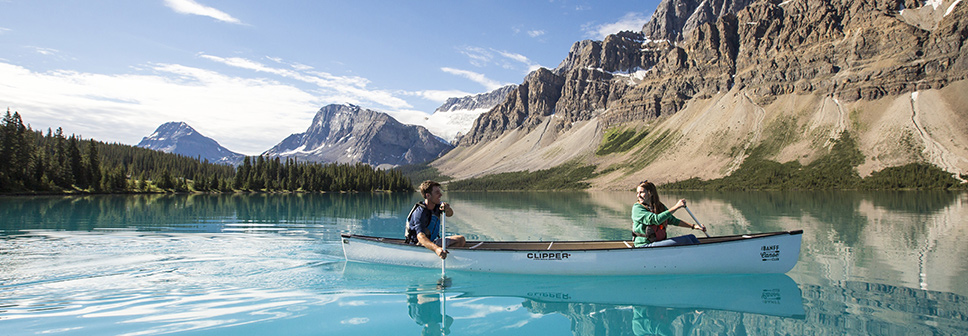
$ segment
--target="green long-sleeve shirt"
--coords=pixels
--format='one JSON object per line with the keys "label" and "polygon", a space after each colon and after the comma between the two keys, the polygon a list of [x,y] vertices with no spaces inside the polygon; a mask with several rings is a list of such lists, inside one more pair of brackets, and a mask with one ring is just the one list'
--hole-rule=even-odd
{"label": "green long-sleeve shirt", "polygon": [[[679,224],[680,220],[674,217],[671,212],[667,210],[660,213],[656,214],[648,210],[640,203],[635,203],[632,207],[632,213],[631,217],[633,222],[632,227],[633,232],[644,235],[647,234],[645,230],[647,225],[658,225],[668,220],[667,226],[674,226]],[[637,236],[634,240],[634,246],[639,247],[651,243],[646,237],[641,237]]]}

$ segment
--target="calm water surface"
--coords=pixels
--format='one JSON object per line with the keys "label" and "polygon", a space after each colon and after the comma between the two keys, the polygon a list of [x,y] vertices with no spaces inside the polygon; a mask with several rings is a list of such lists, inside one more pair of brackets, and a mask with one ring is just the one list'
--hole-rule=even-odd
{"label": "calm water surface", "polygon": [[[520,276],[448,272],[453,284],[443,292],[436,288],[439,271],[347,263],[343,261],[339,233],[402,236],[402,223],[417,194],[255,195],[159,195],[52,197],[0,197],[0,335],[145,335],[156,334],[243,335],[640,335],[754,334],[835,335],[966,335],[968,326],[968,194],[940,192],[798,193],[665,193],[667,204],[680,197],[689,198],[691,210],[713,235],[804,229],[800,263],[786,275],[603,277]],[[503,193],[452,193],[444,195],[458,213],[447,222],[448,231],[476,240],[553,240],[628,239],[633,192]],[[673,227],[671,235],[688,231]]]}

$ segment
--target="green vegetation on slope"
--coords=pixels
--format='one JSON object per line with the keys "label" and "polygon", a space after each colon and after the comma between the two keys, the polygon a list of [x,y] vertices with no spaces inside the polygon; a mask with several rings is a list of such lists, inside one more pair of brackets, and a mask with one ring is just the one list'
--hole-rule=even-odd
{"label": "green vegetation on slope", "polygon": [[664,189],[697,190],[787,190],[882,189],[948,189],[961,187],[956,179],[946,172],[936,167],[921,163],[910,164],[902,167],[891,167],[875,173],[865,179],[861,179],[855,168],[864,161],[864,156],[859,150],[855,141],[848,132],[843,132],[829,152],[806,166],[794,161],[782,163],[765,159],[765,152],[772,150],[762,145],[754,148],[738,169],[730,175],[719,179],[705,180],[694,178],[663,185]]}
{"label": "green vegetation on slope", "polygon": [[922,163],[913,163],[902,166],[894,167],[889,167],[873,173],[864,180],[860,188],[867,189],[900,189],[933,190],[964,189],[963,185],[949,173],[935,166]]}
{"label": "green vegetation on slope", "polygon": [[641,142],[643,145],[634,153],[633,158],[628,164],[626,169],[629,171],[639,171],[655,161],[664,153],[668,150],[682,138],[682,134],[676,131],[666,130],[658,134],[652,133],[645,137]]}
{"label": "green vegetation on slope", "polygon": [[440,173],[438,169],[427,164],[413,164],[409,165],[405,165],[394,168],[401,172],[406,177],[415,184],[414,188],[424,181],[429,180],[433,180],[437,182],[444,182],[452,180],[454,178]]}
{"label": "green vegetation on slope", "polygon": [[625,152],[631,149],[649,134],[648,130],[637,132],[633,129],[622,129],[614,128],[606,131],[603,137],[602,142],[596,152],[596,155],[602,156],[614,153],[618,153]]}

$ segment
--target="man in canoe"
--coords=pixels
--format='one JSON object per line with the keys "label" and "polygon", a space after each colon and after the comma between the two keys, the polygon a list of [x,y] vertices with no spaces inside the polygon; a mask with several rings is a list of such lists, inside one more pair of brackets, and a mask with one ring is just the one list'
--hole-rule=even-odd
{"label": "man in canoe", "polygon": [[[406,234],[406,241],[410,244],[423,246],[432,251],[442,259],[446,259],[447,253],[440,245],[442,244],[440,232],[440,219],[443,214],[449,217],[453,216],[453,210],[448,203],[441,201],[442,193],[441,185],[435,181],[427,180],[422,183],[419,188],[421,193],[425,199],[415,205],[408,217],[408,222]],[[465,237],[457,235],[446,238],[448,247],[463,247],[466,242]]]}
{"label": "man in canoe", "polygon": [[691,234],[667,239],[666,232],[667,225],[672,225],[705,231],[704,227],[686,222],[678,219],[672,215],[678,209],[686,206],[686,199],[681,199],[671,208],[667,208],[660,200],[655,185],[648,181],[642,181],[637,188],[637,203],[633,204],[632,213],[634,243],[635,247],[649,247],[678,245],[699,244],[698,238]]}

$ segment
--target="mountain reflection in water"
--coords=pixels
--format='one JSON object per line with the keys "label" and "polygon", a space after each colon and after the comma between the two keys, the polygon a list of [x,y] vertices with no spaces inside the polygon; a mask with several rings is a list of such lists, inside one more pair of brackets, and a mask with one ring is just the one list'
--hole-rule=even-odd
{"label": "mountain reflection in water", "polygon": [[[562,330],[576,335],[699,334],[925,334],[968,335],[968,198],[961,192],[662,192],[663,201],[687,198],[692,211],[713,235],[804,229],[800,263],[786,275],[623,277],[540,277],[448,272],[453,285],[442,292],[436,289],[439,270],[398,269],[384,266],[345,264],[340,247],[340,232],[392,237],[401,236],[403,219],[418,196],[414,194],[303,194],[133,195],[0,197],[0,328],[4,334],[128,334],[197,331],[242,334],[275,333],[312,335],[323,330],[338,334],[384,334],[389,330],[409,335],[424,330],[454,334],[561,334]],[[447,223],[448,230],[475,240],[565,240],[628,239],[633,191],[590,192],[444,193],[457,212]],[[670,228],[671,235],[690,233],[684,229]]]}

